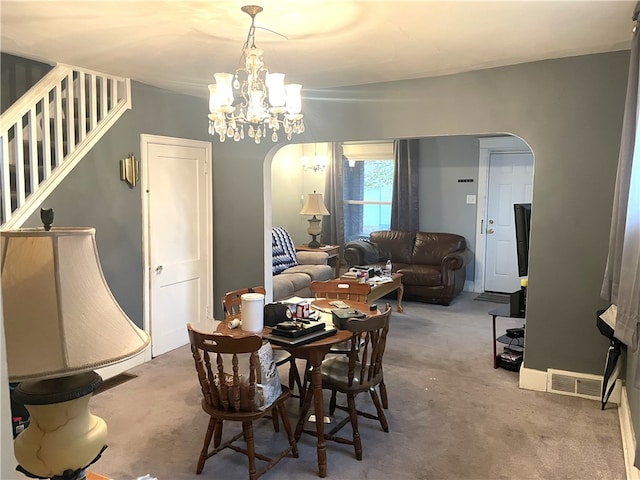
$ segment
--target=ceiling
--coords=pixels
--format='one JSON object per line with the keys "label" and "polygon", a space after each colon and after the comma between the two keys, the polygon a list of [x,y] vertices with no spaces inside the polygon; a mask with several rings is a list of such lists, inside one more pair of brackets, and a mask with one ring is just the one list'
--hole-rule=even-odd
{"label": "ceiling", "polygon": [[[301,83],[304,90],[435,76],[546,59],[630,49],[634,1],[377,1],[338,0],[260,0],[264,11],[256,16],[256,45],[265,50],[264,61],[269,70],[285,72],[287,82]],[[3,52],[49,63],[61,63],[126,77],[151,85],[188,94],[206,97],[215,72],[233,72],[239,65],[241,50],[250,26],[250,17],[239,9],[246,1],[217,0],[203,1],[23,1],[1,0],[0,46]]]}

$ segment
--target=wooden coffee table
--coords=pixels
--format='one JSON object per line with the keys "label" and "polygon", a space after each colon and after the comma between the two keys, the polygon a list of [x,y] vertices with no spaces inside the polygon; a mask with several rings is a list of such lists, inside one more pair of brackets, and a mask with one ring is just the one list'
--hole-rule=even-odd
{"label": "wooden coffee table", "polygon": [[[404,287],[401,280],[403,275],[399,273],[392,273],[392,281],[383,283],[372,284],[371,290],[366,299],[366,303],[370,304],[375,301],[394,291],[397,291],[397,311],[401,313],[403,312],[402,299],[404,291]],[[343,277],[339,277],[343,280],[350,282],[354,282],[354,278]]]}

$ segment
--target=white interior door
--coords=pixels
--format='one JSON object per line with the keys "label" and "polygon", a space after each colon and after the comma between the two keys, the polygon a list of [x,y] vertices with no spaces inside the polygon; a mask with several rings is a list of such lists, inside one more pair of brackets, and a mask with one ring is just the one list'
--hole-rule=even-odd
{"label": "white interior door", "polygon": [[533,169],[533,155],[529,152],[508,153],[492,152],[489,159],[489,174],[486,223],[485,291],[510,293],[520,289],[520,277],[518,276],[513,204],[518,203],[530,203],[532,199]]}
{"label": "white interior door", "polygon": [[206,142],[142,135],[142,146],[143,196],[146,200],[145,230],[147,234],[145,255],[148,298],[146,313],[148,321],[152,353],[154,357],[188,343],[186,323],[201,321],[211,316],[212,300],[211,181],[209,175],[209,167],[211,155],[211,144]]}

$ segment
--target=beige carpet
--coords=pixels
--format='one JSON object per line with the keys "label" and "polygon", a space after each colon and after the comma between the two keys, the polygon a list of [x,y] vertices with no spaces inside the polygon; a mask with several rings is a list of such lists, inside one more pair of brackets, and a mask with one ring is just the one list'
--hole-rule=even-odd
{"label": "beige carpet", "polygon": [[[610,403],[602,412],[597,401],[518,389],[518,373],[492,368],[491,317],[486,313],[497,304],[474,301],[476,294],[464,293],[447,307],[405,301],[403,315],[394,311],[385,359],[385,377],[389,392],[389,433],[384,433],[376,422],[360,418],[360,430],[363,441],[363,461],[355,461],[352,447],[328,441],[328,478],[335,479],[625,479],[624,463],[616,406]],[[200,392],[188,347],[182,347],[130,371],[136,377],[104,391],[92,399],[92,411],[106,419],[109,429],[108,448],[93,470],[119,480],[130,480],[149,473],[161,480],[216,479],[239,479],[248,477],[245,457],[228,450],[208,460],[201,477],[194,473],[208,418],[200,409]],[[317,478],[315,439],[305,434],[299,443],[300,458],[285,458],[262,478],[268,479]],[[274,433],[270,421],[264,421],[256,426],[257,443],[268,451],[283,445],[284,436]],[[288,406],[292,422],[297,418],[297,399],[291,399]],[[358,400],[360,409],[372,409],[369,396],[361,396]]]}

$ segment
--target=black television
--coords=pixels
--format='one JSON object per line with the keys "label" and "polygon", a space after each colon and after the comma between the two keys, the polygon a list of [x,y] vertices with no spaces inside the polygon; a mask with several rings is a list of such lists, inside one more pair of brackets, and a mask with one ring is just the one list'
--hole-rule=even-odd
{"label": "black television", "polygon": [[531,203],[518,203],[514,205],[514,213],[517,256],[518,268],[518,273],[520,277],[528,276],[529,241],[530,235],[530,227],[531,207]]}

